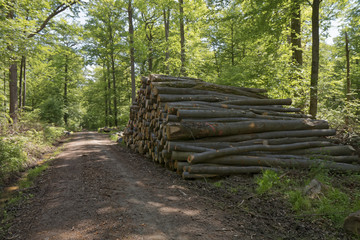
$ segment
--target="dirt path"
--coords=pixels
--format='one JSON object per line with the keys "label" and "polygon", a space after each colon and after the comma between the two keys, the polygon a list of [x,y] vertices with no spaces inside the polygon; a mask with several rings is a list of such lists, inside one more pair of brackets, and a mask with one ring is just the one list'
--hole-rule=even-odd
{"label": "dirt path", "polygon": [[184,181],[176,174],[110,141],[106,135],[87,132],[77,133],[64,146],[64,150],[52,163],[50,167],[39,179],[34,189],[30,189],[26,194],[34,194],[27,204],[20,204],[19,208],[10,210],[17,215],[12,221],[7,239],[32,240],[78,240],[82,239],[101,240],[163,240],[191,240],[274,239],[354,239],[320,219],[315,221],[305,216],[299,218],[291,209],[287,200],[273,195],[261,196],[255,193],[256,184],[253,177],[244,175],[215,180],[217,184],[205,181]]}
{"label": "dirt path", "polygon": [[207,200],[196,193],[177,183],[183,180],[166,176],[175,174],[151,162],[145,160],[108,140],[107,136],[89,132],[75,134],[70,142],[66,143],[64,150],[53,163],[49,170],[41,177],[36,195],[25,209],[21,210],[18,218],[11,229],[13,239],[49,240],[54,239],[177,239],[250,239],[251,236],[237,230],[227,224],[228,220],[221,210],[217,210],[206,204]]}

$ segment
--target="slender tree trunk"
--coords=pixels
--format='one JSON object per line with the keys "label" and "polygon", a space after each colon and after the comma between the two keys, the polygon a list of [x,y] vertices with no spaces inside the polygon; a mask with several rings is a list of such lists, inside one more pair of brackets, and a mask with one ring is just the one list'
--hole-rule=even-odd
{"label": "slender tree trunk", "polygon": [[18,118],[17,117],[18,101],[17,92],[18,94],[17,85],[17,63],[15,62],[12,64],[11,65],[9,70],[10,74],[10,80],[9,84],[10,94],[10,117],[12,118],[13,122],[13,123],[17,123]]}
{"label": "slender tree trunk", "polygon": [[169,35],[170,13],[170,9],[171,8],[167,7],[168,8],[163,10],[164,19],[165,37],[166,46],[165,55],[165,63],[166,71],[164,71],[168,74],[170,73],[169,62],[168,63],[170,56],[168,42]]}
{"label": "slender tree trunk", "polygon": [[346,46],[345,44],[346,56],[346,95],[347,101],[350,101],[351,99],[351,87],[350,70],[350,58],[349,41],[347,32],[345,32],[345,38]]}
{"label": "slender tree trunk", "polygon": [[117,115],[118,114],[117,109],[117,100],[116,83],[115,66],[114,51],[112,51],[111,54],[111,64],[112,72],[113,90],[113,96],[114,114],[114,122],[115,126],[118,126],[118,122]]}
{"label": "slender tree trunk", "polygon": [[235,66],[235,50],[234,35],[234,25],[232,22],[231,27],[231,62],[232,66]]}
{"label": "slender tree trunk", "polygon": [[[6,70],[4,70],[3,83],[3,94],[5,98],[6,95]],[[4,98],[3,105],[4,109],[6,109],[6,101]]]}
{"label": "slender tree trunk", "polygon": [[134,39],[133,19],[133,13],[132,4],[132,0],[129,0],[128,3],[128,13],[129,33],[129,38],[130,52],[130,56],[131,74],[132,98],[132,102],[135,102],[136,98],[135,89],[136,91],[135,80],[135,66]]}
{"label": "slender tree trunk", "polygon": [[22,101],[22,107],[25,107],[26,105],[26,86],[27,88],[26,83],[26,57],[24,56],[23,72],[23,91],[22,95],[23,94],[22,99],[23,103]]}
{"label": "slender tree trunk", "polygon": [[113,98],[114,116],[114,125],[117,126],[118,126],[118,122],[117,115],[118,114],[117,109],[117,99],[116,82],[115,63],[114,43],[113,28],[112,30],[111,21],[112,23],[110,15],[109,18],[109,27],[108,25],[109,31],[109,36],[111,47],[110,45],[110,50],[111,68],[113,93]]}
{"label": "slender tree trunk", "polygon": [[65,68],[64,73],[65,71],[64,86],[64,95],[63,100],[64,98],[64,104],[65,112],[63,118],[64,118],[65,126],[68,126],[68,57],[66,54],[65,59]]}
{"label": "slender tree trunk", "polygon": [[183,1],[184,0],[179,0],[179,10],[180,14],[179,18],[180,24],[180,35],[181,53],[181,65],[180,74],[181,76],[185,76],[187,75],[186,72],[185,64],[186,60],[185,45],[185,35],[184,22]]}
{"label": "slender tree trunk", "polygon": [[[153,69],[153,50],[152,43],[153,39],[152,30],[152,26],[148,26],[147,28],[149,29],[149,34],[145,34],[147,35],[148,45],[148,69],[149,73],[151,73]],[[146,32],[146,29],[145,30]]]}
{"label": "slender tree trunk", "polygon": [[302,52],[301,45],[301,7],[300,0],[292,0],[291,19],[291,38],[292,52],[292,56],[293,62],[297,64],[298,66],[302,66],[303,64]]}
{"label": "slender tree trunk", "polygon": [[310,98],[310,108],[309,113],[315,118],[317,114],[318,92],[318,86],[319,64],[319,14],[320,4],[321,0],[314,0],[312,6],[312,58],[311,75]]}
{"label": "slender tree trunk", "polygon": [[25,57],[23,55],[21,59],[20,70],[19,84],[19,88],[18,97],[19,97],[18,104],[19,109],[23,108],[22,107],[22,94],[23,78],[23,70]]}
{"label": "slender tree trunk", "polygon": [[109,125],[108,112],[108,97],[107,80],[107,75],[105,66],[105,62],[104,60],[103,67],[103,75],[105,86],[104,90],[105,90],[104,94],[105,110],[105,126],[108,126]]}
{"label": "slender tree trunk", "polygon": [[[11,60],[9,71],[9,81],[10,103],[10,107],[9,114],[13,121],[13,123],[17,123],[18,119],[17,114],[18,105],[18,101],[17,76],[17,63],[16,59],[11,59],[10,62]],[[11,8],[14,6],[10,6],[10,9],[6,17],[8,19],[14,19],[15,15],[14,10]],[[6,46],[10,52],[13,52],[13,47],[10,45]],[[15,1],[12,1],[12,4],[15,5]]]}
{"label": "slender tree trunk", "polygon": [[[346,62],[346,100],[349,102],[351,99],[351,87],[350,70],[350,58],[349,41],[347,32],[345,32],[345,40]],[[346,114],[345,117],[345,124],[348,125],[350,119],[348,114]]]}
{"label": "slender tree trunk", "polygon": [[[108,83],[107,81],[108,97],[108,112],[111,117],[112,115],[111,101],[112,97],[111,86],[110,69],[109,63],[107,60],[106,64],[107,70],[107,79]],[[109,126],[111,123],[111,121],[109,117]]]}

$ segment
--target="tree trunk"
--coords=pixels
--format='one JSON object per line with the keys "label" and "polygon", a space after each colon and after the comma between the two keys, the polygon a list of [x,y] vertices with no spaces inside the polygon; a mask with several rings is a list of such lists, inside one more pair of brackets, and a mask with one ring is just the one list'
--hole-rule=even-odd
{"label": "tree trunk", "polygon": [[109,117],[109,126],[111,123],[112,114],[111,101],[112,97],[111,84],[110,70],[109,61],[106,61],[107,75],[107,81],[108,97],[108,112],[111,117],[110,119]]}
{"label": "tree trunk", "polygon": [[183,0],[179,0],[179,10],[180,16],[179,14],[180,30],[180,35],[181,53],[181,63],[180,74],[181,76],[185,76],[187,75],[185,65],[186,58],[185,51],[185,36],[184,21],[184,17],[183,6],[184,2]]}
{"label": "tree trunk", "polygon": [[351,99],[351,87],[350,70],[350,58],[349,41],[347,32],[345,32],[346,50],[346,95],[347,101],[350,101]]}
{"label": "tree trunk", "polygon": [[112,50],[111,57],[111,61],[112,73],[113,91],[113,96],[114,114],[114,122],[115,126],[118,126],[118,122],[117,115],[118,115],[117,108],[117,98],[116,83],[115,66],[114,52]]}
{"label": "tree trunk", "polygon": [[[3,94],[5,98],[6,95],[6,72],[4,69],[3,84]],[[6,101],[4,97],[3,106],[4,111],[6,108]]]}
{"label": "tree trunk", "polygon": [[133,13],[132,4],[132,0],[129,0],[128,3],[128,17],[129,31],[129,35],[130,55],[131,75],[132,96],[132,102],[135,102],[136,100],[136,95],[135,90],[136,92],[135,79],[135,66],[134,39],[133,19]]}
{"label": "tree trunk", "polygon": [[18,117],[17,118],[18,102],[18,98],[17,93],[18,95],[17,84],[17,63],[15,62],[13,63],[12,63],[9,70],[10,74],[10,80],[9,84],[10,94],[10,117],[12,118],[13,122],[13,123],[17,123]]}
{"label": "tree trunk", "polygon": [[312,56],[311,75],[310,98],[310,106],[309,113],[315,118],[317,114],[318,94],[318,85],[319,63],[319,16],[320,4],[321,0],[313,0],[312,9]]}
{"label": "tree trunk", "polygon": [[63,118],[64,118],[65,126],[68,126],[68,57],[66,54],[65,59],[65,68],[64,73],[65,71],[64,88],[64,104],[65,112]]}
{"label": "tree trunk", "polygon": [[302,66],[303,62],[301,44],[301,7],[300,0],[292,0],[291,19],[291,38],[292,52],[292,56],[293,62],[297,64],[298,66]]}
{"label": "tree trunk", "polygon": [[169,7],[165,7],[167,8],[163,10],[164,19],[165,37],[166,48],[165,53],[165,69],[166,74],[169,74],[170,70],[169,63],[169,58],[170,56],[168,42],[169,34],[170,26],[169,28],[170,20],[170,9]]}
{"label": "tree trunk", "polygon": [[[351,87],[350,70],[350,58],[349,41],[347,32],[345,32],[345,40],[346,62],[346,100],[349,102],[351,99]],[[348,114],[345,114],[345,124],[349,125],[349,118]]]}
{"label": "tree trunk", "polygon": [[19,89],[18,96],[19,97],[18,104],[19,109],[23,108],[22,107],[22,93],[23,79],[23,75],[24,59],[26,57],[22,56],[21,60],[20,69],[19,85]]}
{"label": "tree trunk", "polygon": [[104,60],[103,67],[103,72],[104,84],[105,82],[104,87],[105,85],[104,90],[104,95],[105,111],[105,126],[109,126],[108,105],[108,94],[107,79],[107,75],[105,66],[105,62]]}
{"label": "tree trunk", "polygon": [[25,107],[26,105],[26,90],[27,86],[26,79],[26,57],[24,57],[23,72],[23,91],[22,102],[23,100],[22,106]]}
{"label": "tree trunk", "polygon": [[231,22],[231,65],[234,66],[235,66],[235,50],[234,35],[234,24],[235,23]]}

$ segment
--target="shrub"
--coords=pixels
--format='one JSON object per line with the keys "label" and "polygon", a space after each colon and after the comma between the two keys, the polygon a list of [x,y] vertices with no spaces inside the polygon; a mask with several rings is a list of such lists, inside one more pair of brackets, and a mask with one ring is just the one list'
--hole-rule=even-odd
{"label": "shrub", "polygon": [[19,142],[14,141],[3,138],[0,138],[0,167],[1,165],[0,172],[0,182],[2,182],[9,177],[11,173],[16,172],[22,170],[24,162],[26,161],[26,156],[24,152],[22,150],[22,144]]}

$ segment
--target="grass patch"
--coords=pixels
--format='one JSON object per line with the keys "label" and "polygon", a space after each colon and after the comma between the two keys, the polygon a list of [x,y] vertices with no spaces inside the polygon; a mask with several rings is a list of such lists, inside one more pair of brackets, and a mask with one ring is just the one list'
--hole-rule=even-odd
{"label": "grass patch", "polygon": [[38,176],[42,174],[49,166],[48,162],[44,164],[29,170],[25,175],[25,177],[20,180],[19,183],[19,188],[22,189],[28,188],[32,186],[33,186],[34,182]]}
{"label": "grass patch", "polygon": [[[293,209],[298,216],[306,215],[315,220],[320,218],[324,220],[329,221],[337,228],[342,228],[345,218],[352,212],[354,212],[360,209],[360,175],[332,175],[326,170],[320,168],[316,168],[304,173],[301,178],[290,174],[286,177],[283,173],[280,177],[278,173],[271,171],[266,171],[260,176],[255,179],[257,186],[256,190],[257,194],[266,195],[264,194],[282,196],[289,201]],[[327,187],[319,194],[315,198],[304,194],[304,188],[313,178],[315,178]]]}

